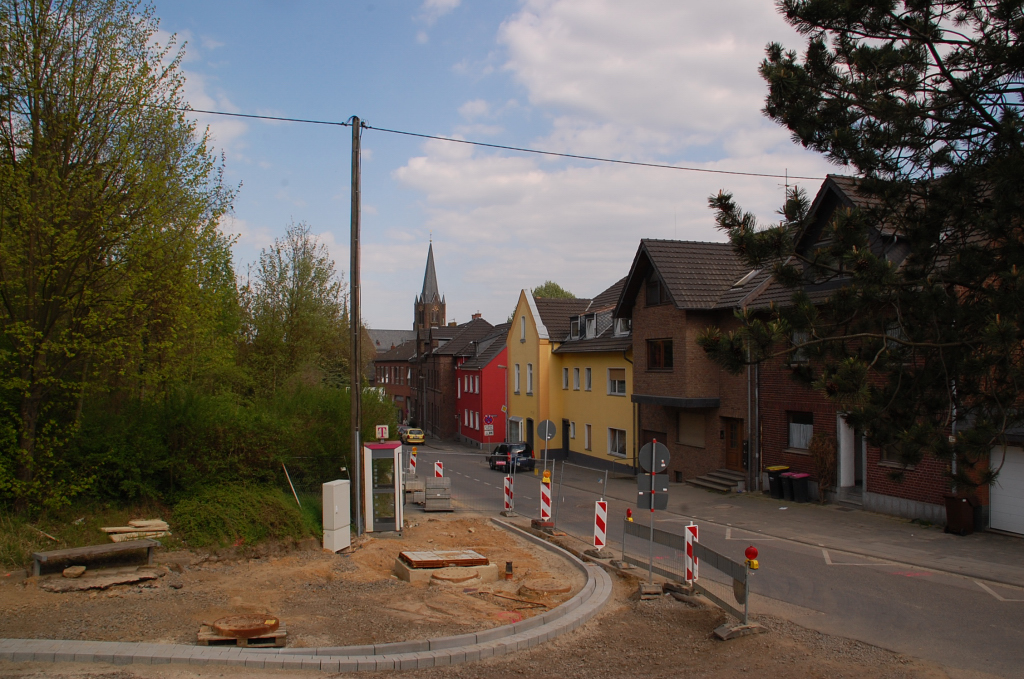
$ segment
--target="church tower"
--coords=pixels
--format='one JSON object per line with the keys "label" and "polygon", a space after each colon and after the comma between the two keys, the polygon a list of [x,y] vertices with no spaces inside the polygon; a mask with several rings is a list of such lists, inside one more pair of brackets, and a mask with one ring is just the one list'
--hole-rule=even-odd
{"label": "church tower", "polygon": [[420,345],[427,340],[429,329],[435,327],[442,327],[446,325],[446,305],[445,298],[439,294],[433,252],[431,243],[429,247],[423,284],[421,293],[416,297],[414,305],[414,323],[413,327]]}

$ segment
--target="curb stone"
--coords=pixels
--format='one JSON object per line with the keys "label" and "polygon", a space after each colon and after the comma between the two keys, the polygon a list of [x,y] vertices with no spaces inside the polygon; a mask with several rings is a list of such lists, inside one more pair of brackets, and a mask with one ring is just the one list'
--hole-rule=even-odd
{"label": "curb stone", "polygon": [[0,661],[85,662],[103,662],[121,665],[144,664],[232,665],[268,669],[316,669],[321,671],[340,672],[425,668],[471,662],[531,648],[579,627],[589,621],[606,604],[612,593],[612,583],[609,574],[599,566],[584,562],[570,552],[509,523],[491,519],[495,525],[560,556],[587,577],[587,582],[577,594],[559,606],[535,618],[479,632],[419,641],[342,647],[291,649],[254,649],[235,647],[202,647],[178,644],[21,639],[0,639]]}

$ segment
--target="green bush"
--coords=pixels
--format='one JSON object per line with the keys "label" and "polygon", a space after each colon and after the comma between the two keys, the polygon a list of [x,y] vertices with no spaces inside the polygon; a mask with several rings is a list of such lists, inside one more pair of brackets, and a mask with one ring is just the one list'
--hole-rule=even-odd
{"label": "green bush", "polygon": [[251,545],[266,539],[301,538],[318,534],[319,529],[315,521],[299,509],[292,497],[275,487],[230,484],[205,487],[194,495],[179,502],[173,511],[173,521],[179,536],[191,547],[204,547],[242,545]]}

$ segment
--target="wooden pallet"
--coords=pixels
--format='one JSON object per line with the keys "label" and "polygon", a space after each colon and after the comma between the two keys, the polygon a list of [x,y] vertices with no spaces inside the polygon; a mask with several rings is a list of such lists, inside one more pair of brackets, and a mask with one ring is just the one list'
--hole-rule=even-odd
{"label": "wooden pallet", "polygon": [[252,647],[284,647],[286,643],[287,632],[283,621],[275,632],[262,636],[247,639],[223,636],[218,634],[210,627],[206,625],[201,625],[198,635],[197,643],[201,646],[229,646]]}
{"label": "wooden pallet", "polygon": [[439,568],[453,566],[480,566],[489,564],[489,560],[484,556],[472,550],[462,550],[458,551],[404,551],[399,554],[399,558],[413,568]]}

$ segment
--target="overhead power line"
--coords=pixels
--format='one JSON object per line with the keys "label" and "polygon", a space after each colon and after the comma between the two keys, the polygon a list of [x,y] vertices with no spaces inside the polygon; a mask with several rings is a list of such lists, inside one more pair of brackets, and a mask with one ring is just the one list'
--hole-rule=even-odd
{"label": "overhead power line", "polygon": [[[793,175],[723,170],[615,159],[496,144],[372,126],[363,123],[362,128],[392,134],[516,152],[604,163],[702,173],[782,179],[799,179],[820,181],[825,177],[797,176]],[[351,126],[351,122],[331,121],[250,114],[198,109],[187,107],[175,109],[186,112],[272,121],[334,126]]]}

